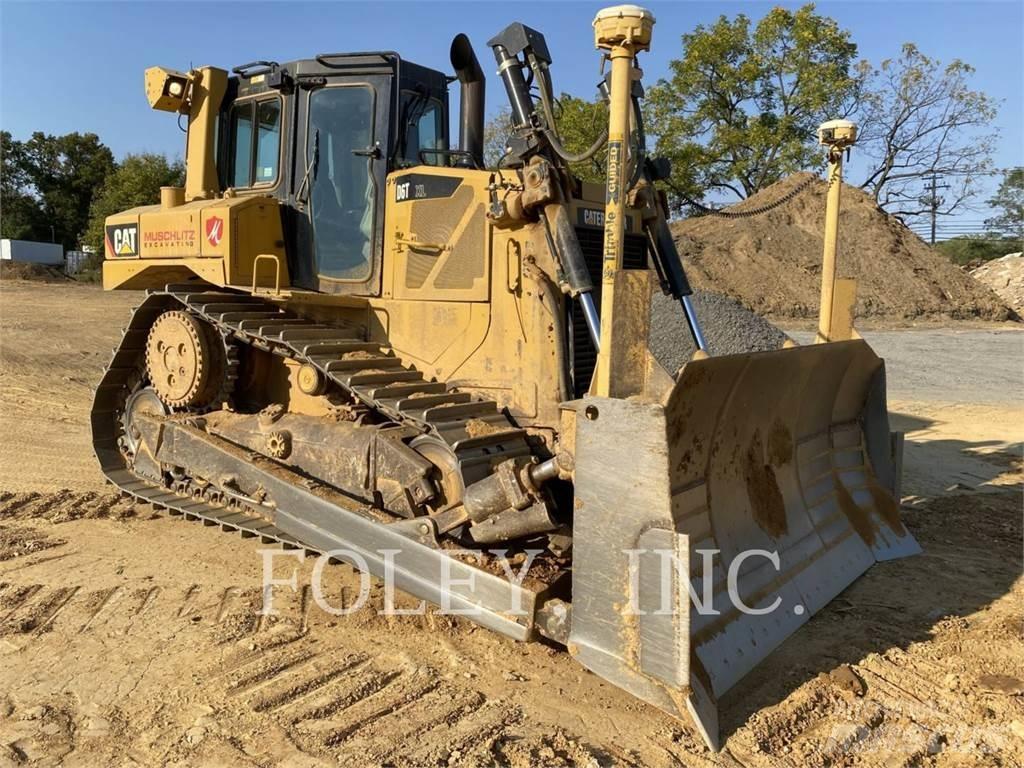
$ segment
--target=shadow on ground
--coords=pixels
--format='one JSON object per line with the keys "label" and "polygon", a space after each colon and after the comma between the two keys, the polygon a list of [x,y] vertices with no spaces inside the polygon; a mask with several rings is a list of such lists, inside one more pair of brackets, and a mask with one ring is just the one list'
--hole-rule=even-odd
{"label": "shadow on ground", "polygon": [[[989,486],[980,491],[917,498],[901,506],[902,519],[925,551],[918,556],[876,564],[790,638],[719,703],[723,739],[736,732],[755,712],[779,703],[806,682],[841,665],[858,663],[868,654],[903,648],[932,637],[937,623],[947,617],[967,616],[979,611],[1010,592],[1022,572],[1022,484]],[[1020,445],[1008,446],[1015,454],[979,454],[975,451],[991,444],[947,440],[921,443],[930,453],[957,467],[984,468],[970,487],[974,487],[1020,468]],[[893,420],[893,428],[910,431],[927,430],[929,420],[898,414]],[[921,470],[910,434],[904,475],[912,478]]]}
{"label": "shadow on ground", "polygon": [[[939,440],[913,440],[913,433],[927,431],[935,422],[906,414],[893,414],[892,428],[908,432],[904,468],[904,503],[901,508],[902,520],[925,551],[921,555],[877,564],[816,615],[720,701],[722,735],[726,739],[759,711],[777,704],[809,680],[845,665],[856,665],[866,654],[906,648],[934,636],[936,624],[948,616],[969,616],[1009,593],[1022,573],[1024,485],[1019,482],[1024,446],[993,441]],[[946,476],[952,493],[906,498],[916,492],[914,481],[950,471]],[[979,453],[997,446],[1000,452]],[[1001,476],[1003,485],[989,484]]]}
{"label": "shadow on ground", "polygon": [[1019,476],[1024,468],[1024,443],[1018,442],[1010,443],[999,440],[984,440],[970,441],[938,436],[931,432],[936,425],[936,420],[903,413],[890,413],[890,428],[905,433],[903,492],[904,499],[910,495],[929,498],[952,493],[996,490],[1014,482],[1013,473]]}

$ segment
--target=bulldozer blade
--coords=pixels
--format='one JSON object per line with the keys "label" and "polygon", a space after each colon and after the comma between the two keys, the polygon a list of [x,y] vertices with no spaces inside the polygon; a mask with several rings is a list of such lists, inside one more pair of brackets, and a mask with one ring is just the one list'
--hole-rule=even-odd
{"label": "bulldozer blade", "polygon": [[887,418],[884,364],[862,339],[694,361],[685,365],[660,404],[634,399],[589,398],[576,402],[576,507],[574,515],[573,611],[569,651],[592,671],[676,716],[690,715],[711,748],[719,747],[717,704],[722,695],[875,562],[919,553],[920,548],[898,519],[898,462]]}

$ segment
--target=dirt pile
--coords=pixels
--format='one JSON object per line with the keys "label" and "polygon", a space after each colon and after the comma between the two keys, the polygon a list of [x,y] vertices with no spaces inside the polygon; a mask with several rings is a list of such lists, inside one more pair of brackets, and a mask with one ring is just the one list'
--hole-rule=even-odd
{"label": "dirt pile", "polygon": [[[722,355],[779,349],[788,336],[769,322],[730,298],[718,294],[697,290],[692,297],[693,305],[712,355]],[[680,303],[674,299],[657,292],[652,300],[649,345],[656,358],[670,372],[674,373],[693,353],[695,349]]]}
{"label": "dirt pile", "polygon": [[39,282],[67,282],[72,280],[58,268],[41,264],[18,262],[3,260],[0,264],[0,280],[5,281],[17,280]]}
{"label": "dirt pile", "polygon": [[0,562],[12,559],[16,557],[32,554],[53,547],[60,546],[66,543],[63,539],[52,538],[31,527],[11,530],[0,526]]}
{"label": "dirt pile", "polygon": [[1024,316],[1024,256],[1020,253],[1013,253],[986,263],[970,272],[971,276],[994,291],[999,297],[1019,315]]}
{"label": "dirt pile", "polygon": [[[776,317],[816,317],[819,297],[826,189],[826,183],[818,179],[789,201],[762,215],[734,219],[711,216],[690,219],[673,225],[676,242],[695,287],[728,295],[759,314]],[[858,317],[896,320],[911,319],[978,319],[998,321],[1012,318],[1012,313],[992,291],[977,283],[928,246],[901,223],[879,210],[870,197],[854,187],[844,186],[840,219],[839,276],[858,279]],[[777,202],[808,178],[808,173],[797,173],[728,209],[736,213]]]}

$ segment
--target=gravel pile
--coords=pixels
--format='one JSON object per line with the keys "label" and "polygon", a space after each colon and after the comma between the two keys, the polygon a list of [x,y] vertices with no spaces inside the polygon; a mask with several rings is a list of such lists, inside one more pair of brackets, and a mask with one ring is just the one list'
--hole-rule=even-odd
{"label": "gravel pile", "polygon": [[970,272],[972,277],[990,288],[1012,308],[1019,316],[1024,316],[1024,256],[1019,251],[988,262]]}
{"label": "gravel pile", "polygon": [[[712,355],[725,355],[779,349],[787,337],[781,330],[735,301],[719,294],[696,290],[692,298],[693,304]],[[649,345],[656,358],[672,374],[691,357],[695,350],[680,303],[658,291],[652,299],[651,328],[649,335]]]}

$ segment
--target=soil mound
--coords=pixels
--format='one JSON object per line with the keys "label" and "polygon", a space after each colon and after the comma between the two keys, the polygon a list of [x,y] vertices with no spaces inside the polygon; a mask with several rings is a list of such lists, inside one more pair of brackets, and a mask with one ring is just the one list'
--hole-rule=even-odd
{"label": "soil mound", "polygon": [[1024,256],[1020,253],[1013,253],[986,263],[970,272],[971,276],[992,290],[1009,306],[1020,316],[1024,316]]}
{"label": "soil mound", "polygon": [[67,282],[72,280],[59,269],[51,266],[31,263],[2,260],[0,264],[0,280],[4,281],[15,280],[39,282]]}
{"label": "soil mound", "polygon": [[[689,219],[672,225],[676,241],[694,287],[726,294],[761,315],[796,318],[817,316],[827,183],[818,179],[785,203],[765,214],[736,219],[711,216]],[[841,211],[838,276],[858,279],[857,317],[889,319],[978,319],[999,321],[1013,318],[1013,313],[992,291],[970,278],[898,221],[878,208],[871,197],[855,187],[844,186]],[[728,209],[735,213],[777,202],[806,180],[810,174],[798,172]]]}

